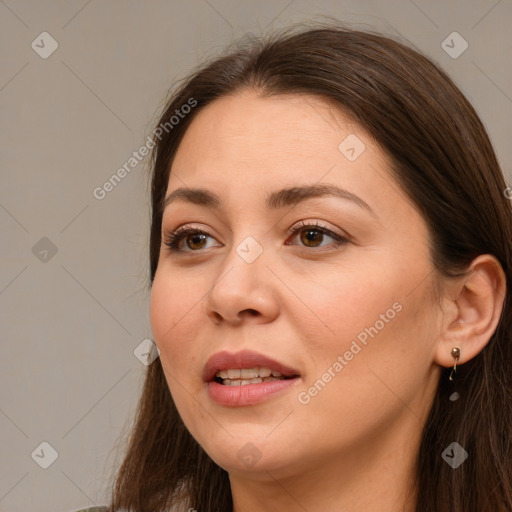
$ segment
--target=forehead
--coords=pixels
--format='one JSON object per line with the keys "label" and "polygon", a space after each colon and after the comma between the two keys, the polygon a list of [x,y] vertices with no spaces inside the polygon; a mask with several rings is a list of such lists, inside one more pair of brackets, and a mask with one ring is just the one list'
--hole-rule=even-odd
{"label": "forehead", "polygon": [[[294,154],[302,156],[315,155],[329,148],[336,150],[341,136],[345,132],[360,132],[364,131],[345,114],[320,97],[308,95],[296,95],[288,94],[263,97],[254,91],[246,91],[216,100],[200,111],[188,129],[179,149],[190,149],[191,144],[196,152],[187,152],[187,158],[198,156],[204,157],[208,151],[210,156],[232,158],[240,160],[251,158],[264,159],[269,153],[279,149],[284,151],[293,149]],[[183,157],[184,151],[178,151],[175,161]]]}
{"label": "forehead", "polygon": [[361,166],[355,161],[350,162],[340,151],[340,144],[348,138],[358,142],[357,150],[364,148],[363,160],[371,160],[376,165],[386,165],[386,157],[367,133],[349,117],[320,97],[288,94],[264,97],[253,91],[247,91],[216,100],[199,112],[188,128],[180,144],[172,165],[172,171],[185,173],[189,178],[203,176],[232,178],[232,172],[236,170],[238,178],[248,179],[252,176],[262,179],[268,176],[278,180],[285,172],[289,178],[301,178],[301,174],[314,170],[310,177],[319,179],[335,165],[344,167],[346,172]]}
{"label": "forehead", "polygon": [[[252,90],[217,99],[199,112],[185,133],[172,164],[167,194],[181,187],[208,188],[220,196],[224,204],[240,212],[248,211],[249,206],[263,205],[266,197],[277,189],[301,185],[332,183],[352,192],[365,200],[383,219],[406,215],[411,219],[409,200],[389,173],[390,160],[374,139],[353,119],[327,101],[317,96],[287,94],[263,97]],[[346,149],[357,150],[356,158]]]}

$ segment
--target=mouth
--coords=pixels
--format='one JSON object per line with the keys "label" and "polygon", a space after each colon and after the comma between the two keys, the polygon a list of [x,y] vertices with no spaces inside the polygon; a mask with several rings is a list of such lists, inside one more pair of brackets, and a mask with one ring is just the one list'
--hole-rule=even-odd
{"label": "mouth", "polygon": [[208,360],[204,368],[203,375],[204,382],[215,382],[222,385],[229,386],[242,386],[267,382],[293,379],[300,376],[299,372],[293,368],[262,354],[247,350],[234,353],[230,353],[226,351],[216,353]]}
{"label": "mouth", "polygon": [[227,352],[219,352],[210,358],[204,368],[203,379],[206,383],[208,395],[212,401],[221,406],[230,407],[253,406],[283,395],[288,394],[298,385],[301,379],[299,372],[295,369],[271,358],[255,352],[245,350],[234,354]]}

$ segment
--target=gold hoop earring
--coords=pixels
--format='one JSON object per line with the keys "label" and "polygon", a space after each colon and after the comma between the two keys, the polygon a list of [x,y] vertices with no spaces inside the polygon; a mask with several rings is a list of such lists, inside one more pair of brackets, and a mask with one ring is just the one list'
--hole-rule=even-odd
{"label": "gold hoop earring", "polygon": [[451,381],[453,381],[453,374],[456,373],[456,365],[460,358],[460,355],[461,351],[460,347],[453,347],[451,351],[451,356],[453,357],[454,361],[454,366],[450,374],[449,379]]}

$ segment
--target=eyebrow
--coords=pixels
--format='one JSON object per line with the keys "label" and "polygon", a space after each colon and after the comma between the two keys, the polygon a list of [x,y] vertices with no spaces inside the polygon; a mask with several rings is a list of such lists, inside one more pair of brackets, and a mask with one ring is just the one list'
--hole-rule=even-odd
{"label": "eyebrow", "polygon": [[[299,186],[284,188],[273,192],[265,199],[265,206],[270,209],[278,209],[288,206],[292,206],[309,199],[325,196],[332,196],[350,200],[362,208],[368,210],[373,216],[377,216],[372,209],[363,199],[349,191],[335,185],[327,184],[315,184],[317,185]],[[167,196],[164,202],[163,209],[170,204],[177,201],[183,201],[215,209],[221,209],[221,201],[219,196],[212,192],[201,188],[194,188],[182,187],[175,190]]]}

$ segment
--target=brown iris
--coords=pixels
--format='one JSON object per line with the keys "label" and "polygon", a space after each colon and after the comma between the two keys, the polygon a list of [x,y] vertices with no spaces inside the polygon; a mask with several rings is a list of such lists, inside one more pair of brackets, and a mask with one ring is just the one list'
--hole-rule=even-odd
{"label": "brown iris", "polygon": [[320,230],[316,229],[306,229],[301,231],[301,235],[300,236],[301,240],[306,246],[311,247],[316,247],[316,245],[308,245],[308,244],[317,242],[320,243],[323,238],[323,234]]}
{"label": "brown iris", "polygon": [[[187,246],[191,249],[201,249],[205,244],[207,235],[199,233],[194,233],[196,234],[191,234],[187,236],[186,237],[186,242]],[[197,245],[193,247],[189,242],[190,240],[194,241],[192,243]]]}

